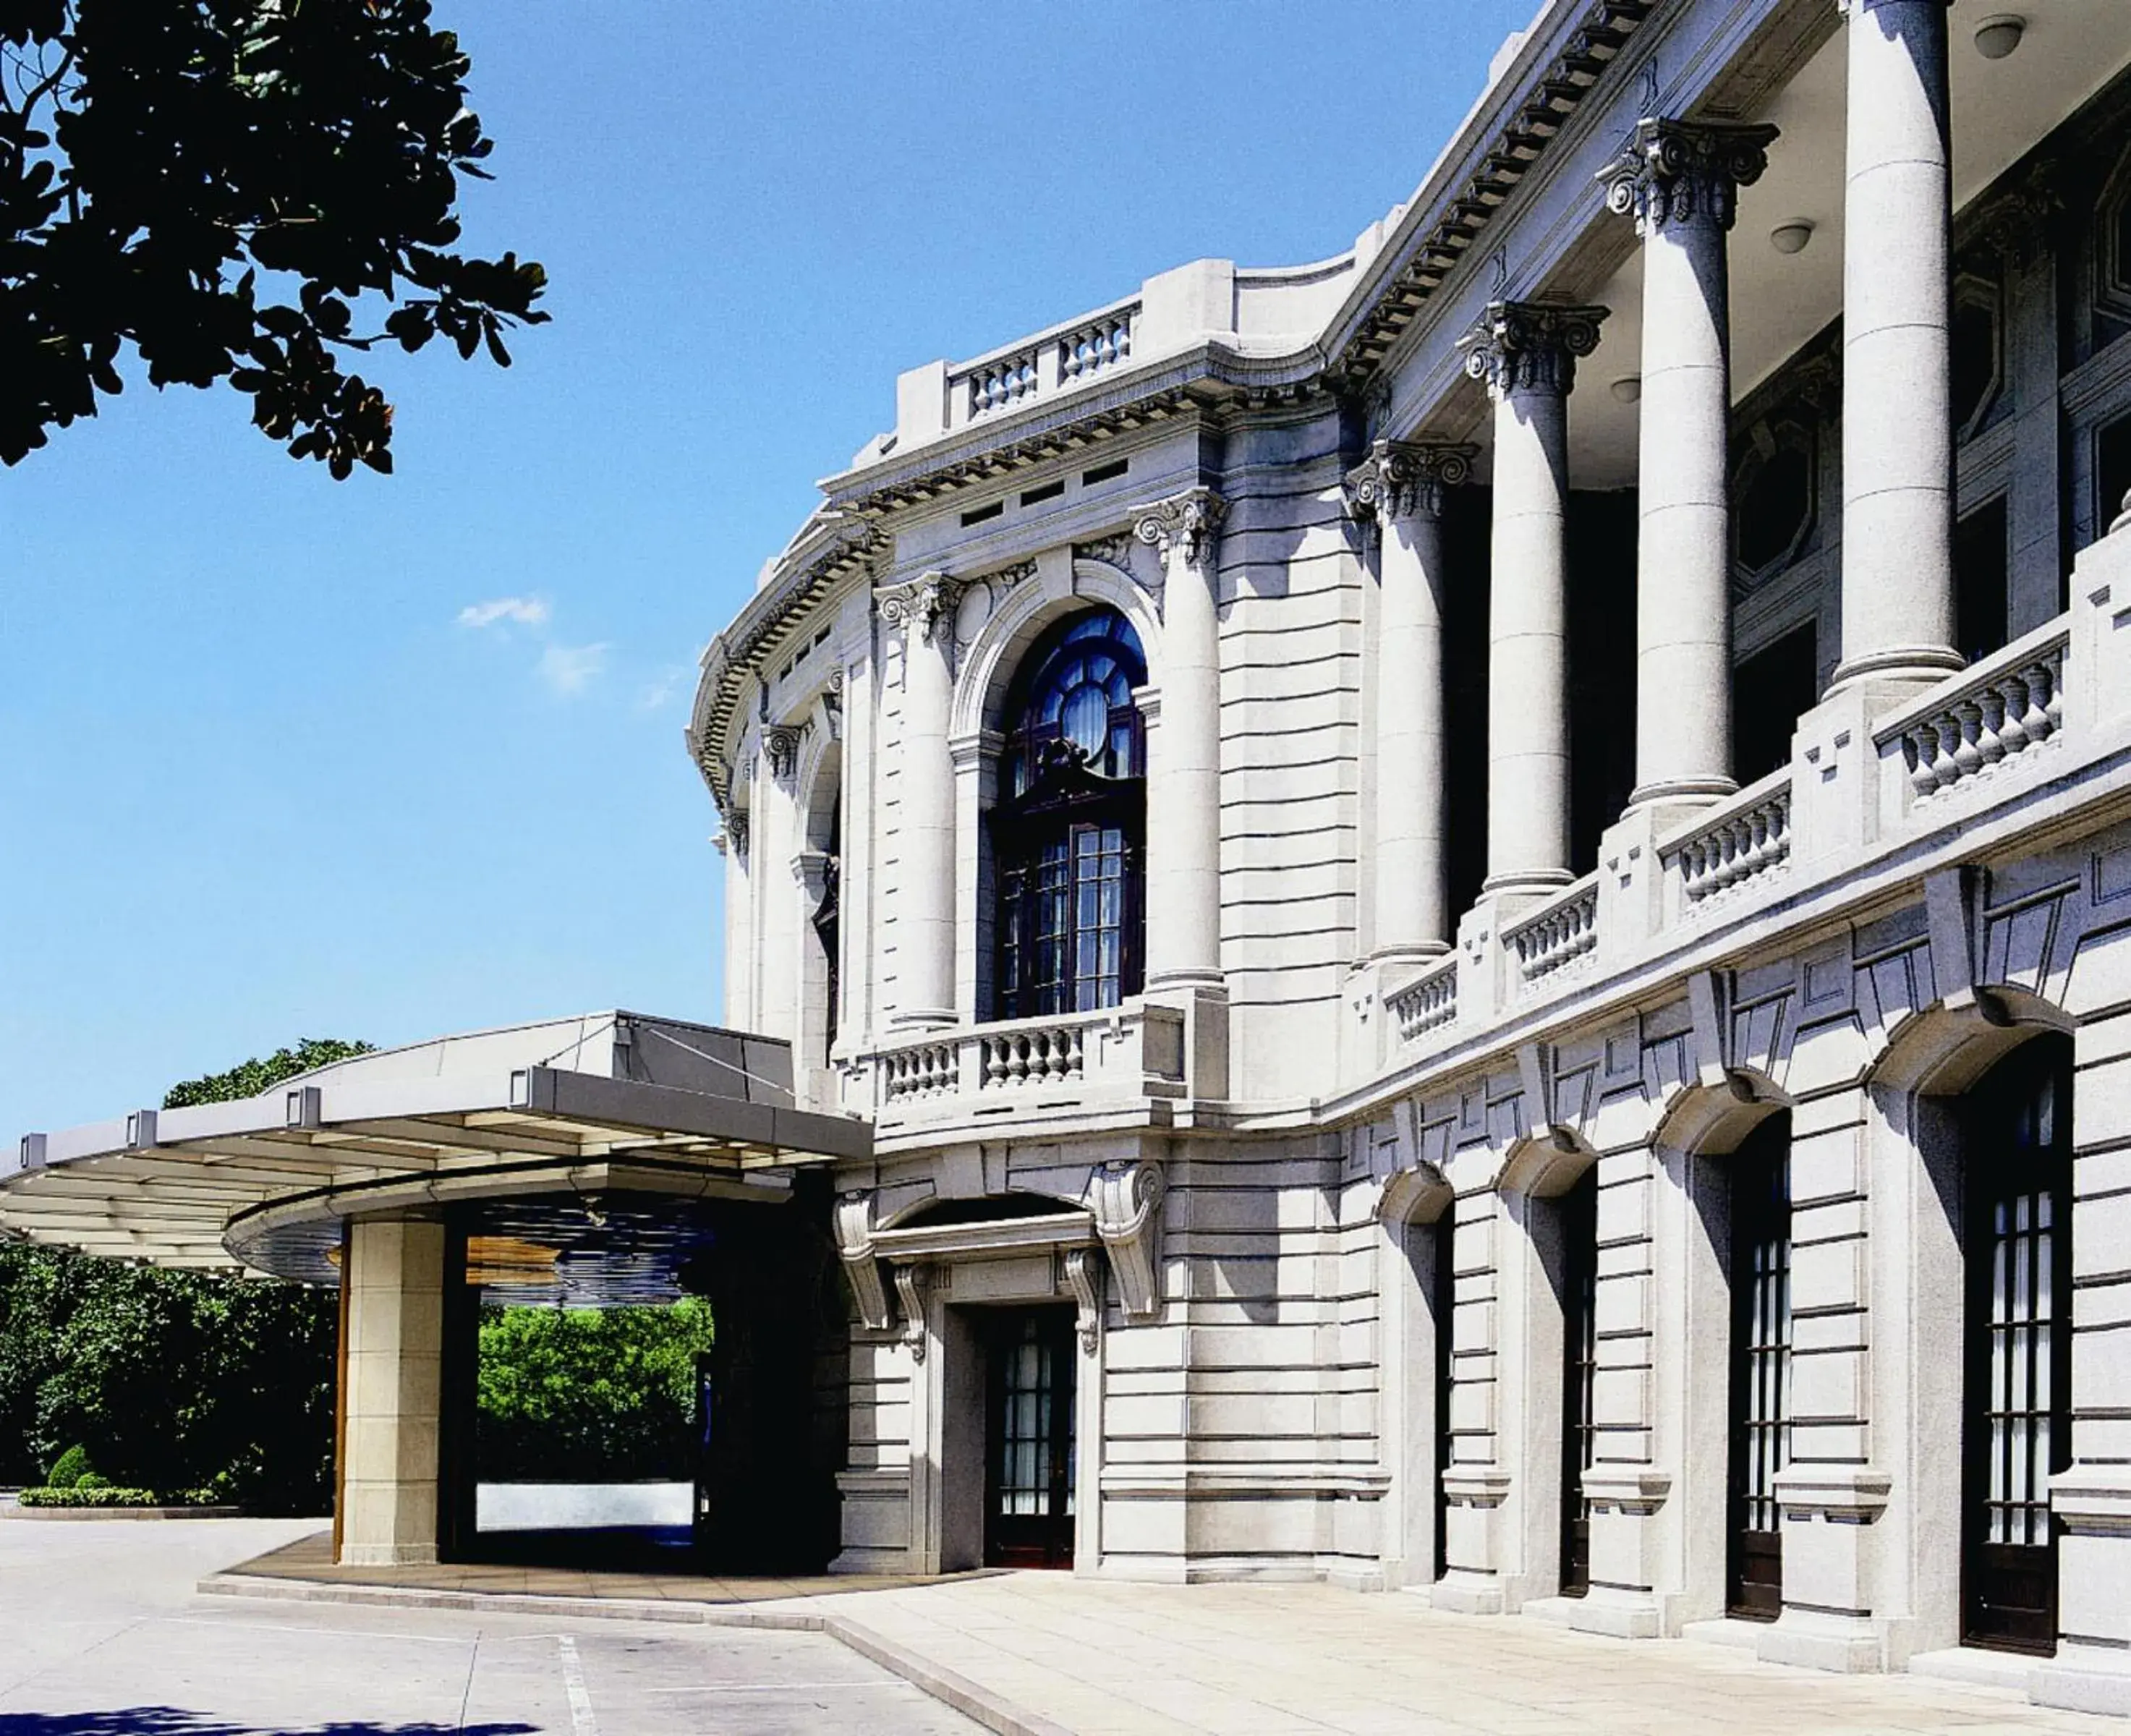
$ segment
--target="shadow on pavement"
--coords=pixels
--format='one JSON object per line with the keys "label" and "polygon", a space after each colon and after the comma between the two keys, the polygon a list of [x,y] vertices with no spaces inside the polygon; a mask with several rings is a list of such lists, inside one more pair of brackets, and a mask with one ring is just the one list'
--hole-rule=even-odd
{"label": "shadow on pavement", "polygon": [[539,1727],[519,1722],[447,1725],[429,1722],[386,1724],[368,1720],[332,1722],[299,1729],[285,1725],[272,1727],[240,1724],[173,1707],[146,1706],[108,1711],[79,1713],[0,1713],[0,1736],[538,1736]]}

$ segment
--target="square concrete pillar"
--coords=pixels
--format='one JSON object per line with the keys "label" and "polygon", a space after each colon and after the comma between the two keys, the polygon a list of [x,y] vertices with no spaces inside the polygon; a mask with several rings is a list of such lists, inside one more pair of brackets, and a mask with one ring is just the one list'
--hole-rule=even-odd
{"label": "square concrete pillar", "polygon": [[357,1222],[351,1225],[342,1282],[347,1285],[344,1447],[340,1480],[342,1565],[385,1566],[433,1562],[438,1558],[439,1442],[446,1231],[441,1222]]}

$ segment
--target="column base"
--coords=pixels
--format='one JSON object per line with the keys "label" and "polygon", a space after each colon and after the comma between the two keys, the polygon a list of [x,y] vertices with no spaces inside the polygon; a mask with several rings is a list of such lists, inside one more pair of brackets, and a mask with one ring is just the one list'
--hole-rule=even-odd
{"label": "column base", "polygon": [[1786,1607],[1778,1621],[1764,1630],[1755,1648],[1760,1660],[1845,1674],[1880,1673],[1885,1668],[1885,1643],[1879,1626],[1871,1618]]}
{"label": "column base", "polygon": [[1934,686],[1966,667],[1966,660],[1951,647],[1927,645],[1889,647],[1855,658],[1846,658],[1836,667],[1824,699],[1855,688],[1885,689],[1890,703],[1917,691]]}
{"label": "column base", "polygon": [[1573,884],[1575,878],[1566,868],[1522,870],[1489,875],[1483,882],[1481,890],[1483,896],[1501,896],[1530,895],[1543,897]]}
{"label": "column base", "polygon": [[1729,777],[1714,776],[1707,777],[1663,780],[1638,786],[1631,791],[1624,815],[1648,808],[1674,804],[1683,810],[1712,805],[1737,793],[1740,785]]}
{"label": "column base", "polygon": [[901,1010],[891,1015],[888,1021],[889,1029],[898,1031],[945,1029],[960,1023],[959,1016],[952,1008],[911,1008]]}
{"label": "column base", "polygon": [[1454,1568],[1427,1590],[1428,1606],[1433,1609],[1466,1614],[1501,1614],[1505,1610],[1505,1596],[1502,1585],[1495,1577]]}
{"label": "column base", "polygon": [[1386,945],[1372,951],[1363,962],[1367,966],[1380,971],[1411,966],[1421,966],[1436,963],[1449,954],[1453,948],[1448,941],[1429,941]]}

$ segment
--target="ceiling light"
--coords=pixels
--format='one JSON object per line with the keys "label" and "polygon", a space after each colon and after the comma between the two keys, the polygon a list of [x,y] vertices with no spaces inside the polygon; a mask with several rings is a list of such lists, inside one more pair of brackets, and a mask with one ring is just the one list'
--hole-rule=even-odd
{"label": "ceiling light", "polygon": [[1804,250],[1814,232],[1815,226],[1808,219],[1795,218],[1779,224],[1771,231],[1769,239],[1776,251],[1787,256],[1793,256]]}
{"label": "ceiling light", "polygon": [[1639,375],[1630,375],[1616,379],[1610,384],[1611,396],[1621,404],[1633,404],[1640,399],[1641,390],[1641,380]]}
{"label": "ceiling light", "polygon": [[1974,39],[1978,51],[1986,60],[2002,60],[2013,54],[2022,42],[2027,20],[2017,14],[1999,14],[1985,18],[1977,26]]}

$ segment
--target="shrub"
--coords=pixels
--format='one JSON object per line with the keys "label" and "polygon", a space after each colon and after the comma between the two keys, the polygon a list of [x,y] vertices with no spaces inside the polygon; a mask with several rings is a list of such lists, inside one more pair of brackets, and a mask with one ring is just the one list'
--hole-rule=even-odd
{"label": "shrub", "polygon": [[46,1487],[54,1490],[70,1490],[81,1485],[85,1480],[96,1476],[86,1447],[78,1443],[68,1447],[54,1463],[46,1479]]}
{"label": "shrub", "polygon": [[142,1489],[103,1485],[95,1487],[25,1489],[18,1498],[21,1505],[30,1508],[147,1507],[184,1503],[165,1503],[154,1492]]}

